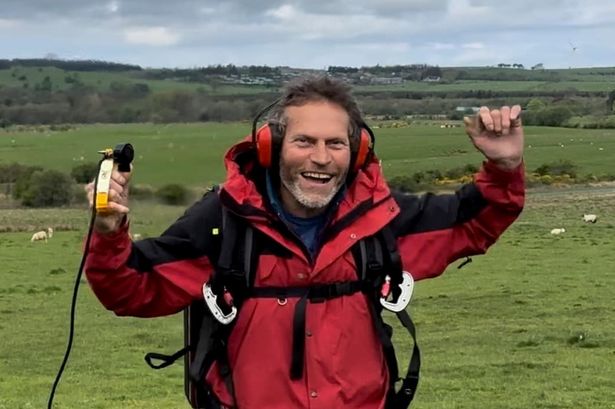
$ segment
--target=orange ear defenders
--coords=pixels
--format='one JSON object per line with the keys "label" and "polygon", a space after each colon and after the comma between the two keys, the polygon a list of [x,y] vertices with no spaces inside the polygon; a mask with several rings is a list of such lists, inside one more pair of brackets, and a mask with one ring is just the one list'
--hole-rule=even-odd
{"label": "orange ear defenders", "polygon": [[[260,128],[256,129],[257,124],[260,117],[280,101],[278,99],[258,113],[253,122],[252,131],[252,140],[255,147],[258,161],[261,166],[265,168],[270,168],[273,164],[274,150],[279,148],[283,135],[271,128],[276,125],[268,124],[263,124]],[[362,121],[360,128],[359,140],[357,144],[351,144],[351,172],[358,172],[369,160],[374,151],[375,139],[373,131]]]}
{"label": "orange ear defenders", "polygon": [[369,160],[374,153],[375,137],[373,132],[363,121],[360,128],[359,142],[353,150],[351,154],[351,170],[354,172],[358,172]]}

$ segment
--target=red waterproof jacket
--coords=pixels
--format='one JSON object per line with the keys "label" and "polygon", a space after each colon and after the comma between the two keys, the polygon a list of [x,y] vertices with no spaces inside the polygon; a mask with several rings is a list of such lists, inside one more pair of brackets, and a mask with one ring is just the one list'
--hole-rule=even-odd
{"label": "red waterproof jacket", "polygon": [[[396,236],[404,268],[417,280],[438,276],[448,264],[461,257],[483,253],[521,213],[524,201],[523,165],[509,173],[486,161],[471,184],[464,186],[454,194],[417,196],[391,192],[384,180],[380,166],[375,158],[360,172],[349,186],[324,230],[321,246],[313,261],[302,243],[280,225],[280,220],[269,208],[260,179],[255,176],[254,156],[249,141],[244,141],[234,146],[226,155],[227,178],[219,193],[219,202],[250,223],[265,249],[259,257],[254,286],[301,286],[356,280],[354,261],[350,248],[360,239],[375,233],[388,223]],[[208,372],[207,381],[224,405],[245,409],[334,408],[383,409],[388,385],[388,373],[380,342],[374,328],[366,296],[362,292],[307,305],[304,373],[302,378],[294,381],[289,376],[291,353],[293,312],[297,299],[290,298],[284,306],[274,298],[250,298],[243,304],[228,342],[228,355],[235,391],[234,400],[227,390],[215,367]],[[177,313],[202,296],[202,285],[209,280],[218,250],[212,243],[217,242],[214,230],[221,227],[221,211],[212,207],[209,192],[159,237],[132,243],[125,226],[118,232],[106,235],[94,233],[86,266],[87,279],[102,304],[119,315],[153,317]]]}

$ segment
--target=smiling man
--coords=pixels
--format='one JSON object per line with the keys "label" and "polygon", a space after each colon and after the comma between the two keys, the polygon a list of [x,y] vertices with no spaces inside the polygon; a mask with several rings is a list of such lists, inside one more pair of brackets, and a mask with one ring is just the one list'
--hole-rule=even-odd
{"label": "smiling man", "polygon": [[286,134],[282,141],[280,159],[281,197],[289,212],[300,217],[315,216],[323,211],[346,181],[350,160],[349,115],[341,106],[325,101],[306,102],[303,106],[289,106],[284,113],[286,125]]}
{"label": "smiling man", "polygon": [[[201,362],[192,376],[206,392],[206,402],[191,401],[193,407],[255,409],[321,408],[390,409],[407,407],[417,386],[408,376],[399,392],[394,389],[399,376],[389,333],[378,314],[384,307],[403,311],[409,298],[400,296],[410,277],[419,280],[440,275],[451,262],[465,256],[484,253],[519,215],[524,204],[523,135],[518,106],[490,110],[484,106],[476,117],[466,120],[466,134],[487,159],[473,181],[452,194],[414,196],[389,190],[373,148],[373,134],[364,121],[347,85],[325,76],[303,78],[288,85],[263,126],[243,141],[232,147],[226,155],[227,178],[221,187],[208,193],[159,237],[131,243],[128,233],[128,187],[130,174],[114,171],[110,194],[112,213],[97,216],[86,269],[88,279],[100,302],[119,315],[153,317],[176,313],[205,297],[209,304],[201,329],[201,337],[213,345],[199,360],[200,342],[193,362]],[[93,187],[87,187],[91,205]]]}

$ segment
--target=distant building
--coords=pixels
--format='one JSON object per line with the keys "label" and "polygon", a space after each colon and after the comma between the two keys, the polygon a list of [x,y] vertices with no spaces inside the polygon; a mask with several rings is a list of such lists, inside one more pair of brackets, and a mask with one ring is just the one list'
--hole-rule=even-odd
{"label": "distant building", "polygon": [[461,106],[457,106],[455,109],[455,111],[460,112],[471,112],[475,113],[479,111],[480,109],[480,107],[471,107]]}
{"label": "distant building", "polygon": [[402,84],[404,80],[400,77],[374,77],[369,79],[371,84],[376,84],[380,85],[385,84]]}
{"label": "distant building", "polygon": [[426,82],[440,82],[441,78],[442,77],[436,76],[428,76],[421,81]]}

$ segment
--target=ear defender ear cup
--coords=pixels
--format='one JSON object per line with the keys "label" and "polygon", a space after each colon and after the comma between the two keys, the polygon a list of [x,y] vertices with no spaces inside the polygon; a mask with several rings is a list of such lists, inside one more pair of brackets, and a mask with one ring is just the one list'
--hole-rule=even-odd
{"label": "ear defender ear cup", "polygon": [[256,131],[255,140],[258,161],[261,166],[265,168],[270,168],[272,164],[273,152],[273,137],[271,129],[269,124],[265,124]]}
{"label": "ear defender ear cup", "polygon": [[357,149],[356,158],[352,167],[353,172],[356,172],[362,168],[365,164],[368,159],[371,149],[372,137],[369,131],[365,128],[361,128],[358,145]]}

